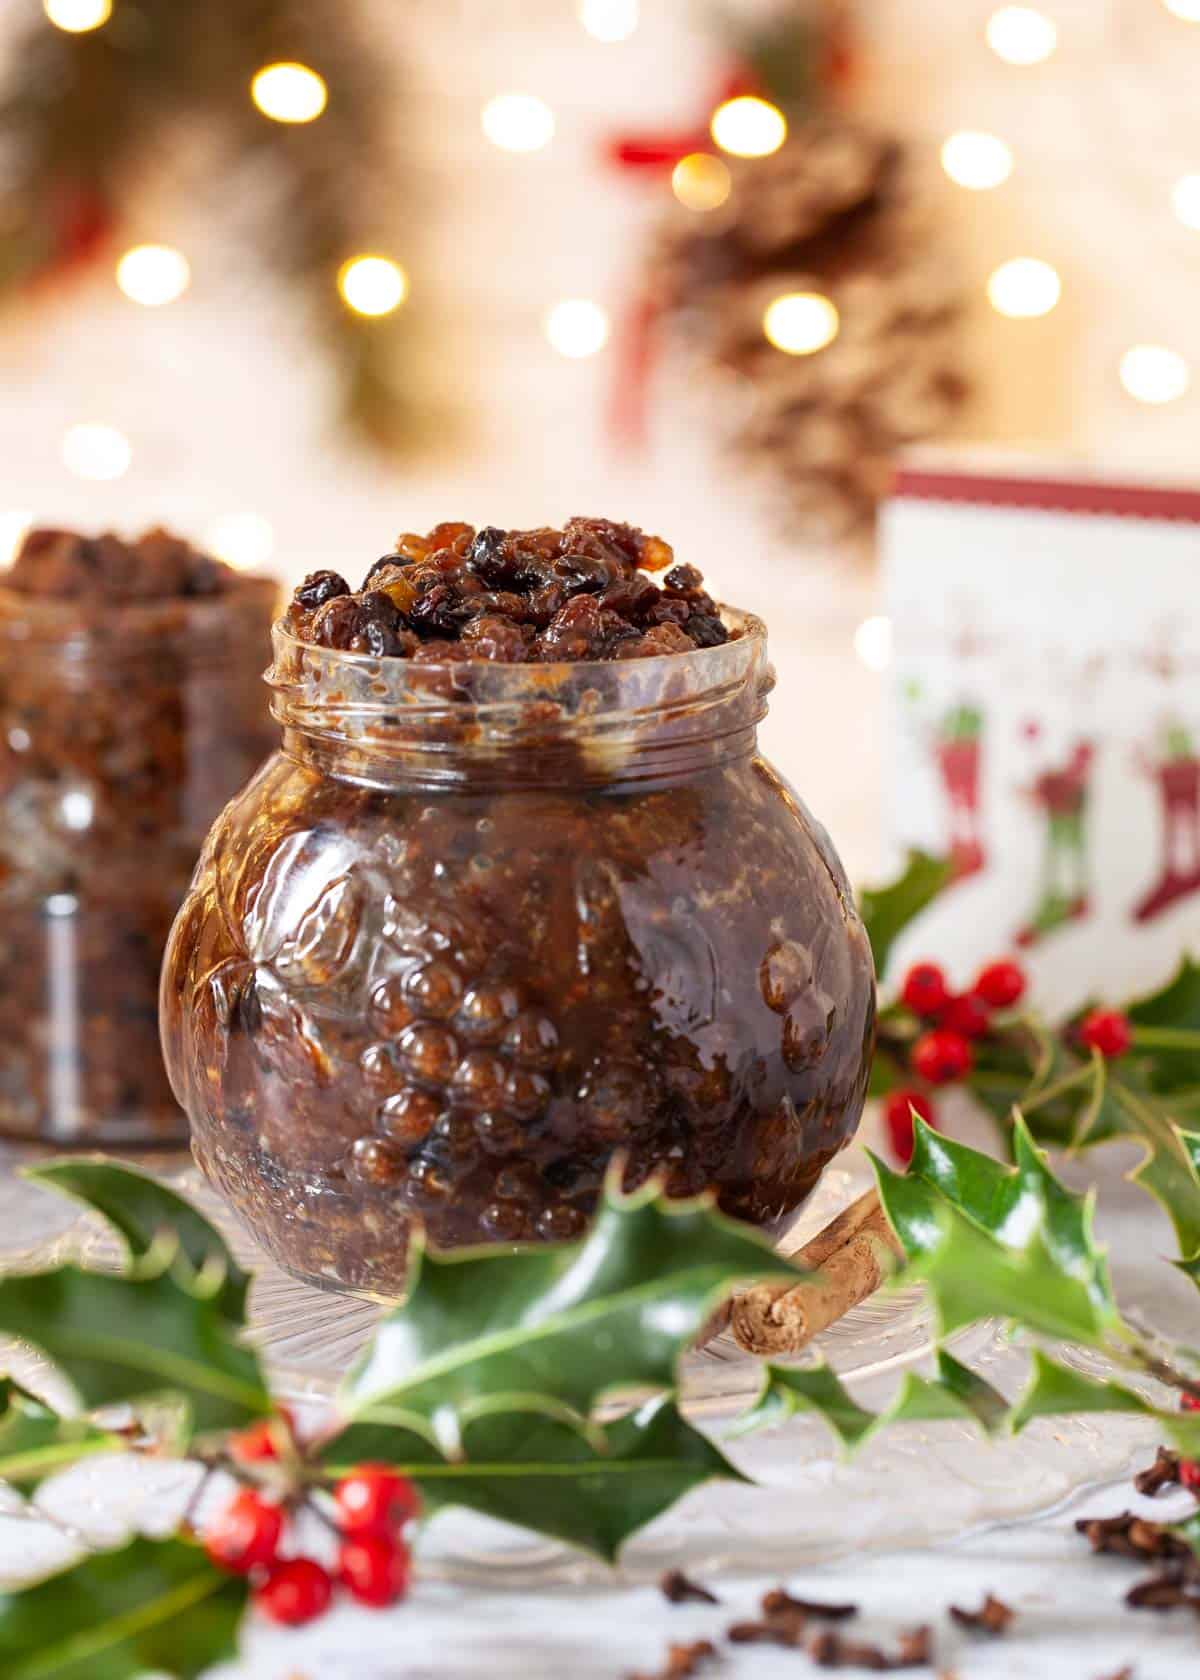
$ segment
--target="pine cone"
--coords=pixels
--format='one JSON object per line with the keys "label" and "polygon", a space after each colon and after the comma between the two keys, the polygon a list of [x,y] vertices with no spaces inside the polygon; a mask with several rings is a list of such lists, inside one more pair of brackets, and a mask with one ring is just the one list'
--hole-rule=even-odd
{"label": "pine cone", "polygon": [[[732,162],[733,191],[723,208],[701,215],[676,206],[660,231],[654,266],[655,295],[684,338],[716,369],[739,376],[755,397],[733,424],[733,442],[749,459],[772,469],[790,525],[829,537],[868,535],[898,447],[943,429],[968,391],[955,354],[960,301],[938,244],[936,224],[915,194],[909,164],[898,143],[840,119],[823,117],[794,130],[786,144],[769,158]],[[763,313],[774,299],[787,292],[819,292],[833,300],[840,316],[837,337],[814,355],[792,355],[773,347],[763,332]]]}

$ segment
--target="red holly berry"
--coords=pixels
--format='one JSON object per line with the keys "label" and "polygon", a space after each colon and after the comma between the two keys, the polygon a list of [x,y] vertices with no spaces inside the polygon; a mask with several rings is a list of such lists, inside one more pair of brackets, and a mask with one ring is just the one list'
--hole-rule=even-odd
{"label": "red holly berry", "polygon": [[1027,986],[1027,975],[1019,964],[1009,959],[1001,959],[986,965],[977,976],[973,988],[974,993],[993,1009],[1009,1008],[1016,1004],[1025,993]]}
{"label": "red holly berry", "polygon": [[248,1428],[228,1436],[227,1449],[236,1463],[247,1464],[277,1460],[280,1455],[280,1435],[285,1431],[289,1437],[294,1434],[294,1417],[287,1407],[280,1406],[275,1417],[261,1420]]}
{"label": "red holly berry", "polygon": [[973,1053],[969,1042],[959,1033],[937,1028],[922,1035],[912,1047],[910,1062],[914,1071],[928,1083],[935,1085],[947,1084],[963,1079],[969,1072],[973,1064]]}
{"label": "red holly berry", "polygon": [[410,1558],[407,1547],[395,1537],[378,1534],[364,1534],[343,1541],[338,1554],[338,1578],[354,1598],[366,1605],[383,1608],[404,1597],[408,1587]]}
{"label": "red holly berry", "polygon": [[959,1034],[968,1039],[978,1039],[986,1035],[990,1026],[990,1012],[987,1003],[974,993],[951,997],[939,1015],[939,1025],[946,1030]]}
{"label": "red holly berry", "polygon": [[1180,1410],[1191,1412],[1200,1412],[1200,1396],[1188,1392],[1184,1392],[1181,1397],[1180,1404]]}
{"label": "red holly berry", "polygon": [[236,1574],[245,1574],[256,1568],[274,1564],[286,1524],[282,1509],[251,1488],[242,1488],[208,1528],[205,1535],[205,1547],[214,1564]]}
{"label": "red holly berry", "polygon": [[1086,1016],[1079,1027],[1079,1038],[1083,1045],[1096,1050],[1107,1059],[1120,1057],[1128,1050],[1132,1041],[1132,1032],[1128,1018],[1119,1011],[1108,1009],[1095,1009]]}
{"label": "red holly berry", "polygon": [[324,1613],[332,1600],[333,1582],[327,1571],[317,1561],[304,1557],[296,1557],[277,1563],[254,1592],[254,1603],[269,1619],[283,1625],[296,1626],[309,1622]]}
{"label": "red holly berry", "polygon": [[340,1481],[334,1491],[340,1526],[347,1535],[370,1533],[386,1535],[390,1530],[416,1516],[420,1509],[420,1497],[412,1481],[384,1465],[364,1464]]}
{"label": "red holly berry", "polygon": [[1193,1460],[1181,1460],[1179,1467],[1179,1484],[1200,1497],[1200,1462]]}
{"label": "red holly berry", "polygon": [[950,994],[943,970],[936,964],[929,962],[921,962],[910,968],[904,978],[901,990],[901,998],[904,1004],[920,1016],[927,1018],[935,1017],[948,1001]]}
{"label": "red holly berry", "polygon": [[927,1096],[913,1089],[900,1089],[890,1093],[885,1101],[883,1115],[893,1153],[905,1166],[911,1161],[914,1145],[913,1110],[930,1125],[936,1125],[934,1106]]}

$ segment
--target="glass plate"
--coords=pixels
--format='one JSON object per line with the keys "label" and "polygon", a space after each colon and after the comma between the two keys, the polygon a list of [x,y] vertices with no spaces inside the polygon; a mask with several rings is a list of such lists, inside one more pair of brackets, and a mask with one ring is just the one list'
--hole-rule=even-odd
{"label": "glass plate", "polygon": [[[839,1460],[827,1428],[814,1416],[801,1416],[747,1439],[724,1443],[724,1451],[757,1486],[715,1482],[691,1494],[626,1546],[620,1572],[627,1579],[653,1579],[668,1562],[698,1569],[785,1571],[848,1551],[939,1541],[985,1525],[1044,1513],[1083,1489],[1123,1477],[1144,1458],[1156,1435],[1149,1422],[1117,1418],[1035,1424],[1017,1440],[984,1446],[972,1430],[954,1423],[895,1427],[849,1462]],[[379,1316],[379,1307],[301,1284],[265,1260],[184,1157],[159,1157],[144,1164],[194,1199],[223,1229],[241,1260],[257,1272],[250,1299],[251,1332],[279,1393],[315,1422]],[[189,1498],[196,1472],[178,1464],[96,1459],[45,1484],[34,1507],[0,1487],[0,1582],[51,1566],[80,1544],[111,1544],[130,1528],[169,1527]],[[432,1523],[421,1544],[424,1568],[447,1578],[522,1585],[608,1578],[605,1566],[559,1545],[533,1540],[524,1532],[465,1511],[447,1510]],[[818,1337],[815,1347],[869,1407],[885,1404],[901,1373],[931,1352],[931,1324],[920,1291],[880,1292]],[[103,1222],[15,1177],[25,1151],[0,1153],[0,1270],[37,1269],[71,1257],[102,1266],[120,1252]],[[718,1440],[758,1391],[761,1368],[724,1335],[682,1363],[681,1404],[692,1421]],[[792,1251],[866,1187],[870,1168],[856,1149],[831,1168],[780,1246]],[[1025,1357],[990,1323],[953,1337],[953,1350],[1011,1396],[1025,1379]],[[0,1347],[0,1366],[51,1393],[55,1378],[34,1350],[11,1343]],[[1102,1370],[1101,1362],[1075,1355],[1081,1370]],[[1148,1204],[1135,1192],[1138,1216]]]}

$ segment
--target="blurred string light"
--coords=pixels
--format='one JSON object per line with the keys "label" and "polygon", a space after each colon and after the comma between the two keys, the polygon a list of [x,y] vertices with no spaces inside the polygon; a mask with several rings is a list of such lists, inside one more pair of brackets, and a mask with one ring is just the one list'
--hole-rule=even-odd
{"label": "blurred string light", "polygon": [[854,650],[861,663],[873,672],[883,672],[891,662],[893,640],[893,628],[891,619],[883,615],[874,615],[863,620],[855,630],[853,640]]}
{"label": "blurred string light", "polygon": [[274,531],[270,522],[261,515],[251,512],[236,512],[219,517],[206,529],[204,541],[209,552],[237,569],[253,570],[263,566],[270,560],[275,544]]}
{"label": "blurred string light", "polygon": [[555,118],[549,106],[537,96],[507,92],[493,97],[484,105],[481,115],[482,128],[486,138],[500,149],[515,152],[533,152],[549,144],[555,133]]}
{"label": "blurred string light", "polygon": [[1015,258],[1004,263],[994,270],[987,283],[987,295],[992,306],[999,314],[1016,319],[1034,318],[1048,314],[1057,304],[1061,295],[1061,282],[1056,270],[1049,264],[1037,258]]}
{"label": "blurred string light", "polygon": [[124,434],[112,426],[94,423],[82,423],[70,426],[62,439],[62,459],[67,469],[79,477],[94,481],[111,481],[123,476],[132,463],[132,448]]}
{"label": "blurred string light", "polygon": [[264,67],[257,72],[251,81],[251,95],[254,103],[262,114],[277,122],[295,124],[309,123],[321,115],[327,105],[327,89],[325,81],[317,72],[302,64],[293,62],[278,62]]}
{"label": "blurred string light", "polygon": [[1119,370],[1121,382],[1128,394],[1138,401],[1149,405],[1161,405],[1178,399],[1186,393],[1190,384],[1190,374],[1187,362],[1177,352],[1162,346],[1140,345],[1130,348],[1122,357]]}
{"label": "blurred string light", "polygon": [[1006,142],[998,136],[978,131],[961,131],[949,136],[943,144],[940,156],[943,169],[948,177],[958,185],[970,190],[987,190],[999,186],[1010,177],[1013,167],[1013,154]]}
{"label": "blurred string light", "polygon": [[544,324],[546,336],[550,344],[559,354],[572,359],[584,358],[599,352],[609,340],[609,320],[606,312],[594,301],[587,299],[568,299],[555,304],[547,313]]}
{"label": "blurred string light", "polygon": [[145,307],[159,307],[179,299],[190,282],[190,266],[182,253],[171,247],[160,245],[141,245],[133,248],[123,254],[117,263],[116,276],[118,287],[130,300]]}
{"label": "blurred string light", "polygon": [[613,43],[626,40],[635,32],[639,19],[639,0],[579,0],[578,13],[580,22],[585,31],[599,41]]}
{"label": "blurred string light", "polygon": [[391,313],[405,301],[408,295],[409,285],[406,273],[397,263],[387,257],[365,254],[348,259],[339,270],[337,284],[343,300],[351,310],[363,316],[376,317]]}
{"label": "blurred string light", "polygon": [[1200,0],[1162,0],[1166,8],[1177,19],[1187,22],[1200,22]]}
{"label": "blurred string light", "polygon": [[732,187],[732,178],[728,167],[721,159],[707,153],[697,152],[686,155],[675,165],[671,178],[672,191],[678,202],[688,209],[699,212],[708,212],[720,207],[729,198]]}
{"label": "blurred string light", "polygon": [[43,8],[48,21],[61,30],[71,33],[81,33],[96,29],[104,25],[112,15],[112,0],[43,0]]}
{"label": "blurred string light", "polygon": [[782,111],[768,101],[752,96],[740,96],[726,101],[717,107],[711,119],[711,134],[717,145],[725,152],[738,157],[764,157],[772,154],[780,148],[787,136],[787,122]]}
{"label": "blurred string light", "polygon": [[9,509],[0,511],[0,567],[7,566],[14,560],[27,532],[32,528],[34,517],[33,511],[27,510]]}
{"label": "blurred string light", "polygon": [[1181,178],[1175,185],[1172,192],[1172,200],[1174,211],[1180,222],[1191,229],[1200,230],[1200,174],[1189,174]]}
{"label": "blurred string light", "polygon": [[1016,5],[1002,6],[990,16],[986,28],[987,43],[999,57],[1011,65],[1026,66],[1042,62],[1052,54],[1057,44],[1057,28],[1053,21],[1043,13],[1031,7]]}
{"label": "blurred string light", "polygon": [[764,312],[762,328],[770,344],[791,355],[812,355],[831,343],[838,333],[840,323],[837,308],[831,300],[818,292],[784,294],[773,300]]}

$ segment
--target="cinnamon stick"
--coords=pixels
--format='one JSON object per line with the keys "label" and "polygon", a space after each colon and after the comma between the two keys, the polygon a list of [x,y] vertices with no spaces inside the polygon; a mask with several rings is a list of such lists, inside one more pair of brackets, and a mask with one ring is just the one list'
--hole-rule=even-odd
{"label": "cinnamon stick", "polygon": [[871,1190],[849,1206],[811,1240],[788,1257],[820,1275],[791,1284],[777,1280],[757,1285],[734,1297],[706,1326],[696,1345],[703,1346],[728,1326],[742,1350],[763,1358],[798,1353],[814,1337],[879,1288],[901,1251],[875,1190]]}

